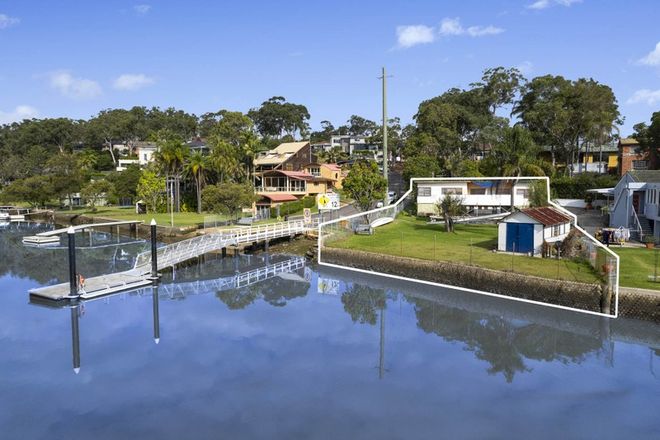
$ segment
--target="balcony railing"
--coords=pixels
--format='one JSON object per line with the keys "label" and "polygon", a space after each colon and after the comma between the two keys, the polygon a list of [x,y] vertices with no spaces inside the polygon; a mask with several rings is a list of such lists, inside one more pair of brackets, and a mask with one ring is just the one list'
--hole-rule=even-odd
{"label": "balcony railing", "polygon": [[275,192],[298,193],[306,193],[306,188],[293,187],[279,186],[266,186],[257,188],[257,191],[261,193],[271,192]]}

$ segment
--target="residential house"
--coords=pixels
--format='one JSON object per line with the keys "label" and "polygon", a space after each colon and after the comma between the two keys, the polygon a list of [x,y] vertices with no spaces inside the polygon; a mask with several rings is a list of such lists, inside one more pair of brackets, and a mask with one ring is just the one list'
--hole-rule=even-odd
{"label": "residential house", "polygon": [[610,210],[609,226],[616,228],[622,227],[631,229],[631,236],[639,240],[645,235],[660,237],[660,170],[633,170],[626,173],[617,184],[613,191],[614,202]]}
{"label": "residential house", "polygon": [[529,181],[520,181],[514,184],[507,180],[453,180],[438,180],[418,181],[417,192],[417,215],[429,216],[438,214],[437,209],[438,203],[448,194],[460,198],[467,209],[474,214],[499,213],[510,209],[512,200],[512,191],[514,207],[525,207],[529,205]]}
{"label": "residential house", "polygon": [[315,196],[319,194],[328,192],[332,187],[333,181],[328,178],[320,176],[315,176],[305,171],[270,170],[262,172],[260,181],[256,188],[256,192],[261,198],[257,203],[257,207],[264,206],[274,206],[281,203],[289,201],[294,201],[307,196]]}
{"label": "residential house", "polygon": [[544,243],[552,243],[561,242],[567,236],[571,229],[573,219],[568,215],[553,207],[539,207],[523,209],[510,214],[501,220],[498,225],[498,251],[521,253],[540,256],[542,252]]}
{"label": "residential house", "polygon": [[621,138],[618,143],[619,155],[619,175],[623,177],[627,173],[631,171],[655,169],[655,165],[653,158],[648,151],[642,151],[637,140],[633,138]]}
{"label": "residential house", "polygon": [[258,176],[265,171],[272,170],[299,171],[306,165],[317,160],[312,152],[310,143],[307,141],[293,142],[283,143],[274,149],[262,153],[254,159],[255,172]]}
{"label": "residential house", "polygon": [[155,160],[154,154],[158,151],[158,147],[156,144],[149,142],[138,142],[135,147],[137,158],[123,159],[118,159],[118,165],[116,169],[117,171],[121,171],[125,170],[128,165],[136,164],[140,166],[140,167],[144,167]]}
{"label": "residential house", "polygon": [[615,174],[618,172],[619,156],[619,146],[617,142],[609,142],[598,146],[586,145],[582,145],[578,152],[578,160],[570,166],[573,173],[591,172],[603,174]]}
{"label": "residential house", "polygon": [[304,167],[304,171],[315,177],[322,177],[328,179],[331,183],[331,188],[340,189],[346,174],[339,165],[326,163],[322,164],[314,163],[310,163]]}
{"label": "residential house", "polygon": [[189,149],[191,153],[197,152],[201,152],[201,153],[206,155],[210,152],[210,148],[207,144],[205,140],[197,136],[196,138],[187,142],[186,145]]}

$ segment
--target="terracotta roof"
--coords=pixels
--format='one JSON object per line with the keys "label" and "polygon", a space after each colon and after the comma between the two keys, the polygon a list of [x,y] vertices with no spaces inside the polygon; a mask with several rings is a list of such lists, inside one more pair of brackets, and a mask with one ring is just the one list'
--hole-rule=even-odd
{"label": "terracotta roof", "polygon": [[297,197],[294,196],[290,194],[284,193],[269,193],[267,194],[262,194],[262,196],[269,199],[273,202],[277,202],[298,201]]}
{"label": "terracotta roof", "polygon": [[537,221],[545,226],[549,226],[559,224],[570,222],[572,218],[556,209],[551,207],[539,207],[537,208],[529,208],[521,210],[522,213],[531,218]]}
{"label": "terracotta roof", "polygon": [[333,171],[341,171],[341,167],[340,166],[336,164],[327,163],[322,165],[328,168]]}

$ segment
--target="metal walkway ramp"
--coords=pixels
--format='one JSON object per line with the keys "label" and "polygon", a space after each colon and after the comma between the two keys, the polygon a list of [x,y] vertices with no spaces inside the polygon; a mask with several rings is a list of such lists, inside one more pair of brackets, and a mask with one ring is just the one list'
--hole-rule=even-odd
{"label": "metal walkway ramp", "polygon": [[[157,267],[159,271],[202,255],[228,247],[297,235],[305,232],[313,227],[303,221],[292,221],[260,226],[255,226],[224,231],[217,233],[208,234],[161,247],[157,251]],[[84,293],[80,294],[83,299],[91,299],[122,291],[133,290],[151,284],[150,274],[151,268],[151,252],[143,252],[137,256],[134,268],[128,271],[94,277],[85,280]],[[55,301],[78,298],[70,295],[70,286],[68,282],[60,284],[36,288],[29,291],[31,298]]]}

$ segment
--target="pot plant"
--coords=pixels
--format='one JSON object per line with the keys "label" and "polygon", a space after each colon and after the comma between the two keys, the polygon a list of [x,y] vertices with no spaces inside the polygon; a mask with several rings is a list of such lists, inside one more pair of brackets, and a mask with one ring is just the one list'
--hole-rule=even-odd
{"label": "pot plant", "polygon": [[652,235],[647,235],[643,238],[643,242],[645,243],[647,249],[652,249],[655,247],[656,241],[655,237]]}

